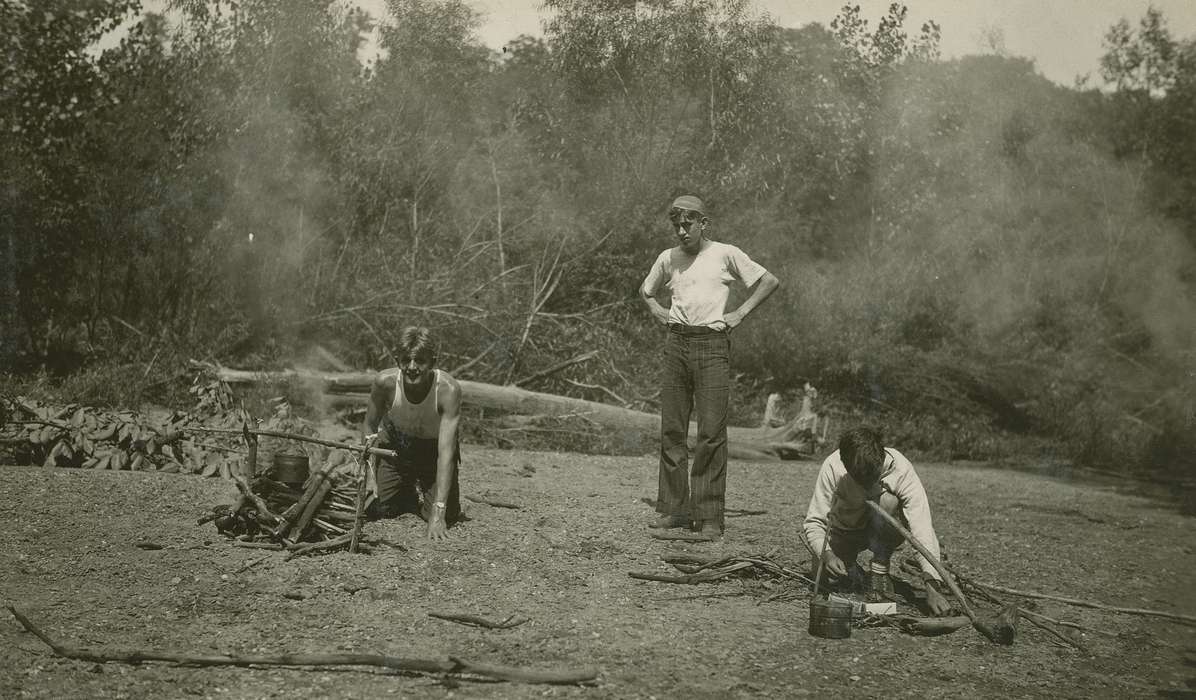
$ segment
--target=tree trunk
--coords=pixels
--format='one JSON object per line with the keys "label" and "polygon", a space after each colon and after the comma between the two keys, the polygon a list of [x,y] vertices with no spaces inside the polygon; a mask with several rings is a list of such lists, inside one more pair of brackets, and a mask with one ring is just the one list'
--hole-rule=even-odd
{"label": "tree trunk", "polygon": [[[515,386],[504,386],[458,379],[461,388],[462,400],[466,405],[495,409],[518,414],[544,416],[582,416],[614,432],[633,432],[651,436],[659,435],[660,419],[658,415],[586,400],[526,390]],[[296,380],[313,385],[326,394],[341,396],[364,402],[377,373],[363,372],[336,373],[290,370],[271,372],[256,372],[219,367],[215,368],[219,379],[230,384],[269,383]],[[774,461],[782,459],[803,459],[812,451],[808,444],[797,442],[790,425],[772,429],[728,427],[728,453],[732,458],[757,461]]]}

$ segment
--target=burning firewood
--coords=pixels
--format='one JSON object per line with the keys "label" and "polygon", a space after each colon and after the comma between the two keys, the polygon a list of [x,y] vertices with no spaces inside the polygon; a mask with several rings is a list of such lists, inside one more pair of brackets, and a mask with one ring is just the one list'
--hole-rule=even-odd
{"label": "burning firewood", "polygon": [[[270,473],[258,474],[250,481],[239,473],[230,475],[240,492],[240,499],[232,506],[216,506],[210,515],[199,518],[199,523],[214,522],[218,532],[242,540],[237,546],[246,546],[256,542],[268,546],[272,545],[289,551],[287,558],[309,553],[324,552],[347,547],[351,543],[350,529],[356,518],[350,503],[357,488],[356,480],[336,473],[335,468],[341,464],[340,460],[330,459],[301,487],[275,480]],[[252,458],[244,470],[252,474],[256,469]],[[246,429],[246,441],[251,443],[257,439]],[[365,546],[360,549],[368,553],[372,548]]]}

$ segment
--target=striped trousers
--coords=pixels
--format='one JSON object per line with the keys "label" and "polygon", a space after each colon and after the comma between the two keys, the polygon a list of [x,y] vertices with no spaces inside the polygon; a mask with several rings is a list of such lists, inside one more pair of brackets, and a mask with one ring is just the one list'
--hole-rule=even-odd
{"label": "striped trousers", "polygon": [[[727,421],[730,390],[730,341],[728,333],[707,328],[670,324],[664,347],[661,380],[661,443],[658,487],[657,512],[671,515],[688,515],[691,520],[714,521],[722,525],[725,503],[727,452]],[[697,427],[696,441],[691,466],[687,440],[690,417],[696,413]]]}

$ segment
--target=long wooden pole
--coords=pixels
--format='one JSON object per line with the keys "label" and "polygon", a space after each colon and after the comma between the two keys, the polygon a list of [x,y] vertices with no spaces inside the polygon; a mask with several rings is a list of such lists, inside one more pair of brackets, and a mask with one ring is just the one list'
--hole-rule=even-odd
{"label": "long wooden pole", "polygon": [[974,628],[991,641],[1003,644],[1012,644],[1014,635],[1012,627],[1000,621],[989,623],[980,621],[950,573],[938,559],[897,519],[871,500],[863,501],[876,513],[880,515],[918,551],[934,568],[956,597],[962,610],[972,622]]}
{"label": "long wooden pole", "polygon": [[1117,613],[1159,617],[1183,622],[1196,625],[1196,617],[1176,613],[1147,609],[1117,607],[1084,600],[1019,590],[996,585],[978,582],[973,580],[971,584],[979,588],[1021,597],[1048,600],[1065,603],[1070,605]]}
{"label": "long wooden pole", "polygon": [[[393,457],[398,457],[397,451],[369,446],[364,446],[332,441],[289,432],[269,430],[246,430],[251,435],[277,437],[311,443],[333,448],[349,450],[354,452]],[[234,434],[241,435],[244,430],[217,428],[212,428],[201,426],[188,426],[181,429],[185,432],[190,431],[196,432],[220,434]]]}
{"label": "long wooden pole", "polygon": [[148,661],[162,661],[195,666],[338,666],[350,665],[382,667],[401,671],[434,674],[454,673],[480,676],[498,680],[538,684],[554,684],[571,685],[591,683],[597,680],[597,670],[592,668],[558,671],[540,671],[472,662],[450,655],[447,660],[412,659],[376,654],[350,653],[258,655],[202,655],[150,650],[107,651],[70,647],[57,643],[14,607],[9,604],[8,609],[27,631],[35,635],[58,655],[67,658],[99,663],[114,662],[138,664]]}

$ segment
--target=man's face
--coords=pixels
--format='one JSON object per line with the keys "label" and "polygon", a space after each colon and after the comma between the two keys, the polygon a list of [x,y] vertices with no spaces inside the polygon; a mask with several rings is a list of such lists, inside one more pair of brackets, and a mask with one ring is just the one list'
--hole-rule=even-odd
{"label": "man's face", "polygon": [[399,358],[400,364],[404,379],[410,383],[417,383],[429,374],[432,368],[434,358],[429,354],[420,352],[414,355],[404,355]]}
{"label": "man's face", "polygon": [[879,476],[879,471],[865,475],[849,475],[852,480],[858,485],[865,494],[865,497],[872,500],[878,499],[883,490]]}
{"label": "man's face", "polygon": [[675,207],[670,210],[668,215],[679,244],[684,251],[692,253],[700,249],[706,218],[701,212]]}

